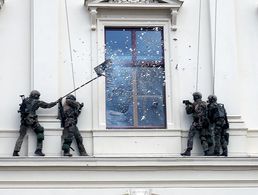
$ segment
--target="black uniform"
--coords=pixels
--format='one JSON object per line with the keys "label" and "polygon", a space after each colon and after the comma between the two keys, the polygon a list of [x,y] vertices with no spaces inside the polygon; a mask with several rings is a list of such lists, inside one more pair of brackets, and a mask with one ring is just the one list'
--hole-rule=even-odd
{"label": "black uniform", "polygon": [[193,148],[193,140],[196,133],[197,131],[199,134],[199,136],[204,153],[204,155],[208,155],[209,147],[211,144],[212,146],[212,141],[209,137],[209,123],[207,115],[207,106],[206,102],[202,101],[202,96],[200,92],[194,92],[193,95],[194,102],[192,104],[189,100],[184,100],[183,102],[186,106],[186,113],[188,114],[192,114],[193,118],[193,121],[190,127],[190,129],[188,135],[187,148],[185,152],[181,153],[182,156],[189,156],[191,155],[191,151]]}
{"label": "black uniform", "polygon": [[72,156],[70,153],[70,147],[74,138],[75,138],[79,151],[80,155],[82,156],[86,156],[88,155],[83,144],[83,139],[78,129],[77,124],[77,120],[79,115],[80,115],[83,105],[76,101],[72,99],[67,98],[65,103],[63,107],[61,102],[59,102],[59,110],[61,117],[62,128],[63,126],[64,128],[63,133],[63,137],[64,141],[62,147],[63,152],[64,150],[64,156]]}
{"label": "black uniform", "polygon": [[226,109],[225,111],[224,105],[216,102],[210,102],[208,105],[208,118],[209,116],[210,123],[214,125],[214,138],[215,144],[214,151],[214,155],[220,155],[220,149],[221,147],[223,152],[222,154],[223,156],[227,156],[228,155],[228,151],[227,147],[229,138],[229,134],[227,132],[228,127],[229,129],[229,124],[227,118]]}
{"label": "black uniform", "polygon": [[35,154],[42,156],[44,156],[44,153],[42,153],[43,142],[44,138],[44,128],[39,124],[38,119],[36,112],[39,108],[50,108],[56,105],[57,103],[58,102],[47,103],[43,101],[41,101],[37,98],[36,100],[35,98],[30,96],[31,97],[24,98],[19,111],[21,115],[20,135],[19,136],[16,142],[16,144],[14,150],[14,156],[19,156],[18,152],[20,151],[23,140],[27,132],[27,129],[30,128],[36,133],[37,139],[37,148],[35,152]]}
{"label": "black uniform", "polygon": [[193,121],[190,127],[189,134],[188,133],[187,149],[192,150],[193,146],[193,139],[197,131],[199,134],[199,136],[204,153],[207,153],[209,148],[208,145],[207,136],[208,128],[207,109],[207,107],[206,102],[203,101],[199,99],[195,102],[186,106],[186,110],[187,114],[192,114],[193,118]]}

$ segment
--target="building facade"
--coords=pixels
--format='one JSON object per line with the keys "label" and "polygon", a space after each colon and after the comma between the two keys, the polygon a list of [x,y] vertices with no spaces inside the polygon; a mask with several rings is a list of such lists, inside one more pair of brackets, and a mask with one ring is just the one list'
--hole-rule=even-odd
{"label": "building facade", "polygon": [[[256,87],[258,68],[257,46],[258,38],[257,33],[258,5],[256,0],[184,0],[120,0],[108,1],[94,0],[8,0],[0,2],[0,87],[1,91],[0,144],[0,194],[71,194],[140,195],[207,194],[256,194],[258,190],[258,125],[256,117],[258,93]],[[35,157],[36,139],[32,130],[26,135],[19,158],[12,156],[15,143],[19,135],[20,116],[17,111],[21,102],[19,95],[28,96],[31,90],[36,89],[41,92],[41,99],[48,102],[54,101],[81,85],[97,76],[93,68],[107,59],[111,59],[113,63],[106,71],[106,77],[102,76],[75,92],[77,100],[85,104],[79,119],[78,126],[82,134],[88,157],[80,157],[75,149],[71,158],[62,156],[62,129],[57,118],[57,107],[45,110],[38,109],[39,120],[45,131],[44,150],[46,157]],[[194,149],[191,157],[181,157],[180,153],[185,149],[189,127],[192,119],[185,112],[183,100],[191,100],[194,91],[200,91],[205,101],[210,94],[217,94],[218,100],[226,106],[230,126],[229,133],[228,157],[204,157],[197,135],[194,141]]]}

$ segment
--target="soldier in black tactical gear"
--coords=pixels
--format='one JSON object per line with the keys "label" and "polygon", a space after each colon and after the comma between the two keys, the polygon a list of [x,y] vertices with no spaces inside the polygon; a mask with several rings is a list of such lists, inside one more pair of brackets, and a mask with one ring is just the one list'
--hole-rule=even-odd
{"label": "soldier in black tactical gear", "polygon": [[61,127],[63,127],[63,137],[64,141],[62,147],[63,152],[64,150],[64,156],[73,156],[70,152],[71,145],[73,140],[74,137],[75,139],[79,150],[80,156],[88,156],[83,144],[83,140],[81,135],[76,125],[77,125],[77,120],[79,115],[80,115],[82,107],[85,106],[81,103],[77,102],[75,96],[73,95],[68,95],[66,98],[64,105],[62,105],[62,101],[60,99],[59,104],[59,119],[61,119]]}
{"label": "soldier in black tactical gear", "polygon": [[13,156],[19,156],[19,152],[28,128],[29,128],[33,129],[36,134],[37,138],[37,147],[35,153],[36,155],[41,156],[45,156],[45,155],[42,151],[44,136],[44,128],[39,124],[38,119],[36,112],[39,108],[45,108],[43,109],[54,107],[58,102],[59,101],[49,103],[39,100],[40,94],[37,90],[32,90],[29,96],[30,97],[25,98],[22,94],[22,103],[20,104],[20,108],[18,112],[20,113],[21,117],[20,134],[16,142],[15,148],[14,149]]}
{"label": "soldier in black tactical gear", "polygon": [[[227,114],[223,104],[217,103],[217,97],[214,95],[210,95],[208,98],[208,117],[211,124],[212,125],[214,126],[214,138],[215,144],[214,151],[214,155],[219,156],[228,156],[228,151],[227,147],[229,139],[229,133],[228,135],[227,130],[229,127],[229,122],[228,124]],[[220,150],[222,147],[222,154],[220,154]]]}
{"label": "soldier in black tactical gear", "polygon": [[207,116],[207,106],[206,102],[202,101],[202,96],[200,92],[194,92],[193,95],[194,102],[192,103],[188,100],[184,100],[183,102],[186,106],[186,113],[188,114],[192,114],[193,118],[193,122],[192,123],[189,131],[187,144],[187,148],[185,152],[181,153],[182,156],[189,156],[191,155],[191,151],[193,147],[193,139],[197,131],[199,133],[199,137],[201,141],[202,149],[203,147],[204,155],[206,156],[208,155],[209,147],[211,140],[207,141],[207,135],[209,124]]}

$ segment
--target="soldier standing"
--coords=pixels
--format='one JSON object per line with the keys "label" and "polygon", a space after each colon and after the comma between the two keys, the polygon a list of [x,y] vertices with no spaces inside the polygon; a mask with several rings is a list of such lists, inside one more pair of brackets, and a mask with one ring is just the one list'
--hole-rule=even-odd
{"label": "soldier standing", "polygon": [[18,112],[20,113],[21,117],[20,134],[16,142],[15,148],[14,149],[13,156],[19,156],[19,152],[28,128],[29,128],[33,129],[36,134],[37,138],[37,147],[35,153],[36,155],[41,156],[45,156],[45,155],[42,151],[44,136],[44,128],[39,124],[38,119],[36,112],[39,108],[45,108],[43,109],[54,107],[58,102],[59,101],[48,103],[39,100],[40,94],[37,90],[32,90],[29,96],[30,97],[24,98],[24,96],[20,96],[24,99],[20,105],[20,108]]}
{"label": "soldier standing", "polygon": [[207,106],[206,102],[202,101],[202,94],[199,92],[194,92],[193,95],[194,102],[192,104],[189,100],[184,100],[183,102],[186,106],[186,113],[188,114],[192,114],[193,118],[193,122],[192,123],[189,131],[187,144],[187,148],[184,152],[180,154],[183,156],[189,156],[191,155],[191,151],[193,147],[193,139],[197,131],[199,134],[199,136],[204,153],[205,156],[208,156],[209,146],[207,138],[207,135],[209,124],[207,116]]}
{"label": "soldier standing", "polygon": [[[214,155],[219,156],[226,156],[228,155],[228,151],[227,147],[229,138],[229,133],[228,135],[227,130],[229,127],[229,122],[228,124],[227,114],[223,104],[219,103],[217,103],[217,97],[214,95],[210,95],[208,98],[208,117],[209,119],[211,124],[214,125],[214,138],[215,144],[214,151]],[[222,148],[222,154],[220,154],[220,148]]]}
{"label": "soldier standing", "polygon": [[63,127],[64,128],[63,133],[64,143],[63,141],[62,149],[64,152],[64,156],[72,156],[72,154],[70,154],[70,150],[73,139],[74,137],[75,139],[79,150],[80,156],[88,156],[83,144],[83,140],[77,126],[78,116],[80,115],[83,104],[76,101],[76,99],[74,95],[68,95],[66,98],[64,105],[62,105],[62,101],[60,99],[59,104],[59,113],[61,121],[61,127]]}

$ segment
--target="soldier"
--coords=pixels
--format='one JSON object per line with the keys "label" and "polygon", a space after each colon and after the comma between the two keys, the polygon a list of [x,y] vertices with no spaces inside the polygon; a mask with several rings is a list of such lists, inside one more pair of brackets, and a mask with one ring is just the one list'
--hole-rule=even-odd
{"label": "soldier", "polygon": [[209,147],[210,144],[211,146],[211,142],[209,145],[207,138],[207,135],[209,124],[207,116],[207,106],[206,102],[202,101],[202,94],[199,92],[194,92],[193,95],[194,102],[192,103],[188,100],[184,100],[183,102],[186,106],[186,113],[188,114],[192,114],[193,118],[193,122],[192,123],[189,131],[187,144],[187,148],[185,152],[181,153],[182,156],[189,156],[191,155],[191,151],[193,147],[193,139],[197,131],[199,133],[199,137],[201,141],[201,144],[203,148],[204,154],[206,156],[208,155]]}
{"label": "soldier", "polygon": [[48,103],[39,100],[40,94],[37,90],[32,90],[29,96],[30,97],[24,98],[24,96],[20,96],[23,98],[21,105],[20,103],[20,108],[18,112],[20,113],[21,117],[20,134],[16,142],[15,148],[14,149],[13,156],[19,156],[19,152],[28,128],[29,128],[33,129],[36,134],[37,138],[37,147],[35,153],[36,155],[41,156],[45,156],[45,155],[42,151],[44,136],[44,128],[39,124],[38,119],[36,112],[39,108],[45,108],[43,109],[54,107],[58,102],[59,101]]}
{"label": "soldier", "polygon": [[[227,130],[229,127],[229,122],[228,124],[227,114],[223,104],[217,103],[217,97],[214,95],[210,95],[208,98],[208,117],[209,119],[211,124],[214,125],[214,138],[215,144],[214,151],[214,155],[219,156],[226,156],[228,155],[228,151],[227,147],[229,138],[229,133],[228,135]],[[222,148],[222,154],[220,154],[220,148]]]}
{"label": "soldier", "polygon": [[61,99],[59,102],[59,113],[61,121],[61,127],[63,127],[64,128],[63,133],[64,143],[63,141],[62,149],[64,152],[64,156],[72,156],[72,154],[70,154],[70,150],[73,139],[74,138],[75,138],[79,151],[80,155],[83,156],[88,156],[83,144],[83,140],[81,135],[76,125],[77,125],[77,120],[79,115],[80,115],[82,107],[84,106],[82,102],[80,105],[80,103],[76,101],[76,99],[74,95],[69,95],[68,94],[63,107]]}

